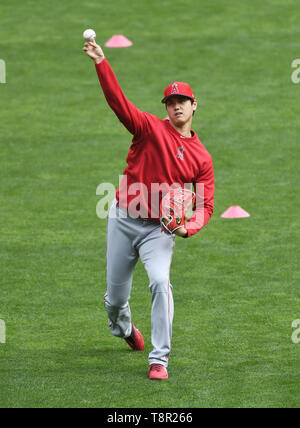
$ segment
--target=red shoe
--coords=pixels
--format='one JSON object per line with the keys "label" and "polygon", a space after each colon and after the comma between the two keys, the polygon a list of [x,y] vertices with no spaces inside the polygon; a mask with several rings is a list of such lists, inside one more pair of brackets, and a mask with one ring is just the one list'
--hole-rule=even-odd
{"label": "red shoe", "polygon": [[166,369],[163,365],[159,364],[151,364],[149,369],[148,372],[148,378],[153,380],[153,379],[157,380],[161,380],[168,379],[168,373]]}
{"label": "red shoe", "polygon": [[144,349],[144,340],[142,335],[139,330],[135,327],[133,323],[132,324],[132,332],[130,336],[126,338],[125,339],[125,340],[132,349],[136,351],[143,351]]}

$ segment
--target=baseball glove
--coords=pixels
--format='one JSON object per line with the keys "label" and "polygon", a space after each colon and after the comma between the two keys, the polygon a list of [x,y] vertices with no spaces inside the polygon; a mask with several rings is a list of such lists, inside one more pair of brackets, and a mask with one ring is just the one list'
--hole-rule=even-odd
{"label": "baseball glove", "polygon": [[171,189],[162,199],[160,207],[160,219],[162,230],[170,234],[175,234],[176,230],[186,225],[188,212],[192,207],[194,203],[196,198],[195,193],[190,190],[188,190],[180,187],[175,189]]}

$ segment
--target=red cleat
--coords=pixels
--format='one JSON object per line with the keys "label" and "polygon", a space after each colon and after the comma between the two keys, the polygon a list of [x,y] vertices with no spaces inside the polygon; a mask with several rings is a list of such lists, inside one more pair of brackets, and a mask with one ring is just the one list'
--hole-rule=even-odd
{"label": "red cleat", "polygon": [[132,324],[132,332],[130,336],[126,338],[125,339],[125,340],[132,349],[136,351],[143,351],[144,349],[144,340],[142,335],[139,330],[135,327],[133,323]]}
{"label": "red cleat", "polygon": [[154,380],[161,380],[168,379],[168,373],[166,369],[163,365],[159,364],[151,364],[149,369],[148,372],[148,378]]}

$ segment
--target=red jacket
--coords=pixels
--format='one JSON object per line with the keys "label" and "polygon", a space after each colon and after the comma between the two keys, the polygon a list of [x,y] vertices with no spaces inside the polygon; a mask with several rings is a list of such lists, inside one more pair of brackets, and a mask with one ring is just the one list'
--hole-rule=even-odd
{"label": "red jacket", "polygon": [[[201,230],[208,222],[213,214],[214,204],[214,179],[213,164],[211,156],[202,144],[194,131],[192,137],[188,138],[183,136],[174,129],[168,120],[162,120],[155,116],[141,111],[126,98],[107,59],[104,59],[100,64],[96,64],[96,69],[102,89],[108,103],[119,119],[133,136],[132,144],[126,160],[128,165],[123,174],[123,178],[116,194],[116,198],[121,208],[125,209],[134,217],[150,218],[155,221],[159,221],[159,205],[162,196],[173,183],[177,183],[182,187],[186,184],[192,184],[197,194],[197,199],[193,209],[193,214],[186,226],[189,237]],[[204,195],[200,191],[204,186]]]}

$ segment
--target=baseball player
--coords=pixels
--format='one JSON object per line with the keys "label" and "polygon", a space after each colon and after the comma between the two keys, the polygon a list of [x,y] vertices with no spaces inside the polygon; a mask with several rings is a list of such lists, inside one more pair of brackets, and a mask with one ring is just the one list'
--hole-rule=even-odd
{"label": "baseball player", "polygon": [[[213,214],[214,204],[214,176],[212,158],[191,128],[193,116],[197,108],[197,101],[189,85],[181,82],[174,82],[166,88],[163,99],[168,115],[168,119],[162,120],[155,116],[141,111],[127,99],[120,87],[115,75],[100,46],[94,40],[86,43],[83,49],[89,57],[93,59],[102,89],[107,102],[121,122],[133,136],[127,159],[127,166],[123,174],[123,178],[109,211],[107,227],[107,292],[105,296],[105,306],[108,316],[111,333],[115,336],[124,339],[133,350],[144,351],[144,340],[142,335],[133,323],[129,303],[134,270],[140,257],[149,278],[149,287],[152,295],[151,334],[153,350],[149,353],[148,379],[168,379],[168,362],[171,350],[172,326],[174,310],[170,270],[175,242],[175,237],[189,238],[201,230],[208,222]],[[163,193],[161,185],[171,186],[175,183],[183,187],[188,183],[192,183],[194,190],[199,183],[204,189],[204,193],[194,205],[192,217],[184,224],[170,232],[161,227],[162,223],[167,224],[168,216],[161,218],[160,207],[154,200],[162,202]]]}

